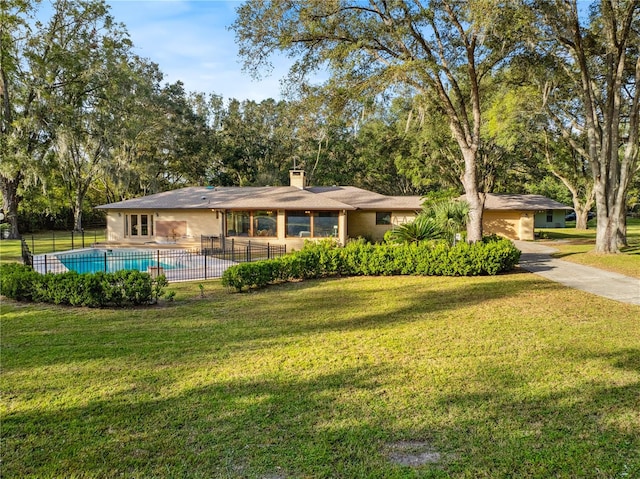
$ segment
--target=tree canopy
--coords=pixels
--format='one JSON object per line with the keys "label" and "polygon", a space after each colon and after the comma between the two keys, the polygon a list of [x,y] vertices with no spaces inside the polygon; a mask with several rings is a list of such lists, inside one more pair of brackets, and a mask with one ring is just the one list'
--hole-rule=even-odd
{"label": "tree canopy", "polygon": [[587,9],[576,1],[418,0],[249,0],[238,6],[234,28],[246,68],[258,77],[267,73],[272,55],[285,53],[295,61],[286,80],[286,98],[259,101],[223,98],[214,92],[188,92],[180,81],[165,84],[161,66],[136,55],[125,25],[118,23],[103,0],[55,0],[50,18],[36,21],[40,3],[35,0],[6,0],[0,3],[0,183],[3,210],[16,238],[20,229],[57,226],[70,220],[77,229],[95,205],[190,185],[282,185],[292,165],[304,168],[315,185],[349,184],[392,195],[414,194],[440,198],[465,194],[469,205],[468,240],[480,239],[485,193],[543,193],[565,203],[572,201],[582,228],[593,203],[598,213],[598,251],[613,252],[625,241],[626,202],[638,203],[640,3],[633,1],[592,1]]}

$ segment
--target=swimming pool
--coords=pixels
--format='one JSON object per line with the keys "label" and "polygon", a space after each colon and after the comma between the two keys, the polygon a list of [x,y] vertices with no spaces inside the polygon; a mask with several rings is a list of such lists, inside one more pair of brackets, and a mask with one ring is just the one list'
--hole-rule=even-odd
{"label": "swimming pool", "polygon": [[33,255],[31,260],[33,269],[41,274],[52,273],[63,273],[69,271],[75,271],[79,273],[113,272],[133,269],[148,273],[154,276],[163,275],[170,281],[184,281],[200,279],[219,278],[227,268],[235,264],[235,261],[204,254],[198,250],[170,249],[114,248],[91,248],[46,254]]}
{"label": "swimming pool", "polygon": [[147,272],[150,267],[160,267],[167,270],[172,269],[176,265],[160,261],[159,255],[154,251],[122,249],[85,249],[77,251],[55,255],[58,260],[68,269],[80,273],[113,272],[123,270],[137,270],[143,272]]}

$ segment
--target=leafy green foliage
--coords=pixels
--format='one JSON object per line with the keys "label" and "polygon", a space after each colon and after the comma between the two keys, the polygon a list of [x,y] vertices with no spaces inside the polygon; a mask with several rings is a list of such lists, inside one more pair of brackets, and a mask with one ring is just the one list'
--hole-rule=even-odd
{"label": "leafy green foliage", "polygon": [[387,276],[391,275],[464,276],[493,275],[513,269],[519,260],[520,252],[509,240],[495,237],[486,237],[483,241],[470,244],[462,242],[452,246],[444,242],[411,242],[399,244],[371,244],[361,240],[352,241],[342,248],[330,241],[313,243],[309,241],[302,250],[280,258],[236,265],[226,270],[222,277],[222,284],[237,291],[250,288],[259,288],[278,282],[309,279],[338,275],[345,276]]}
{"label": "leafy green foliage", "polygon": [[28,301],[32,300],[33,294],[33,290],[31,286],[37,274],[32,268],[16,263],[8,263],[0,266],[0,294],[7,297],[21,301]]}
{"label": "leafy green foliage", "polygon": [[124,270],[112,273],[99,272],[94,274],[82,274],[72,271],[60,274],[49,273],[44,275],[37,273],[29,267],[14,263],[0,264],[0,294],[15,300],[40,302],[76,306],[98,307],[115,306],[119,307],[149,304],[162,295],[167,282],[163,275],[154,280],[149,274],[133,270]]}
{"label": "leafy green foliage", "polygon": [[447,200],[433,203],[426,212],[429,216],[433,217],[442,230],[444,237],[448,239],[450,243],[454,242],[455,235],[464,231],[468,222],[470,209],[469,204],[465,201]]}
{"label": "leafy green foliage", "polygon": [[456,234],[461,233],[465,230],[468,221],[470,208],[468,202],[449,199],[426,203],[421,213],[414,221],[397,226],[385,234],[385,240],[397,243],[415,243],[426,240],[446,239],[453,245]]}
{"label": "leafy green foliage", "polygon": [[443,235],[443,231],[436,219],[425,215],[419,215],[414,221],[400,225],[392,229],[388,236],[389,240],[399,243],[415,243],[430,239],[440,239]]}

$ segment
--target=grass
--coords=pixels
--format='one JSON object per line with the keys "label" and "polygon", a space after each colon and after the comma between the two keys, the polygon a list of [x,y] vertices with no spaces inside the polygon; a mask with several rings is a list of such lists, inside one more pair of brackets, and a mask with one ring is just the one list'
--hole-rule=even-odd
{"label": "grass", "polygon": [[[640,474],[640,307],[621,304],[554,284],[527,273],[490,277],[466,278],[344,278],[282,285],[247,294],[229,294],[217,281],[171,284],[177,300],[148,309],[92,310],[2,302],[2,477],[30,477],[410,478],[546,477],[639,478]],[[413,467],[394,462],[398,449],[407,445],[440,453],[438,461]]]}
{"label": "grass", "polygon": [[[569,261],[599,268],[633,277],[640,278],[640,219],[628,219],[627,232],[628,246],[621,249],[621,254],[615,255],[604,255],[595,253],[595,224],[591,221],[589,230],[578,230],[574,228],[540,229],[548,239],[553,240],[552,246],[560,250],[553,256]],[[547,243],[547,239],[541,241]]]}
{"label": "grass", "polygon": [[[67,231],[49,231],[33,234],[26,234],[23,236],[32,253],[35,254],[42,254],[59,251],[66,251],[74,248],[78,249],[83,247],[82,239],[82,235],[77,233],[73,234]],[[21,256],[21,244],[20,240],[0,240],[0,262],[9,262],[22,261]],[[92,243],[105,241],[105,229],[98,230],[86,230],[84,236],[84,245],[89,248]]]}

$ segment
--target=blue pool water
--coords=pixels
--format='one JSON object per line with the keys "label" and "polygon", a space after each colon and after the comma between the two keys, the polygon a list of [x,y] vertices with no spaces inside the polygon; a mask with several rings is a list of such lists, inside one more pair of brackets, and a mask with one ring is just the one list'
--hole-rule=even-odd
{"label": "blue pool water", "polygon": [[[143,272],[147,272],[148,268],[158,266],[158,260],[154,251],[127,250],[114,250],[92,249],[56,255],[62,264],[70,270],[80,273],[113,272],[123,270],[137,270]],[[159,266],[165,269],[171,269],[172,266],[160,262]]]}

